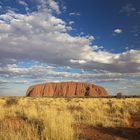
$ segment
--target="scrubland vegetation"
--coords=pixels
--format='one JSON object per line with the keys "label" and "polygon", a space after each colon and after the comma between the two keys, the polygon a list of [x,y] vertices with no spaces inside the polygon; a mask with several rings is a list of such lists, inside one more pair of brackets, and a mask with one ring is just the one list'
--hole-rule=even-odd
{"label": "scrubland vegetation", "polygon": [[131,118],[135,115],[140,116],[140,98],[117,99],[113,98],[112,99],[102,98],[55,98],[23,97],[1,97],[0,100],[0,140],[79,140],[80,134],[80,126],[99,127],[105,127],[105,128],[109,127],[113,128],[118,127],[129,127],[131,122]]}

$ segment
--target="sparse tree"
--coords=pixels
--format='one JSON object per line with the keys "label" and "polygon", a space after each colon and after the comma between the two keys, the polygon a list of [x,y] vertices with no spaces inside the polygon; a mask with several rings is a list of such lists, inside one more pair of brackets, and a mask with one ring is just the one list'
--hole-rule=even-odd
{"label": "sparse tree", "polygon": [[118,93],[117,93],[116,97],[118,98],[122,98],[123,96],[124,95],[120,92]]}

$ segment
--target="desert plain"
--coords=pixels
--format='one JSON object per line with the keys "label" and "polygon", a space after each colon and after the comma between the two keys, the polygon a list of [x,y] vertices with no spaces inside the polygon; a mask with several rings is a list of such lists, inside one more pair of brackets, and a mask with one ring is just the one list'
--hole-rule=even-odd
{"label": "desert plain", "polygon": [[65,98],[61,97],[57,98],[47,97],[0,97],[0,140],[140,140],[140,98],[106,98],[74,97],[76,98],[69,97]]}

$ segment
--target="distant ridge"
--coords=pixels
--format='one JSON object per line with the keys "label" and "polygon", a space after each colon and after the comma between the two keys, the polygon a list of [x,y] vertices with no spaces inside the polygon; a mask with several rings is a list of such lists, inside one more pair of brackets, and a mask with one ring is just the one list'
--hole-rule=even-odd
{"label": "distant ridge", "polygon": [[103,87],[95,85],[91,83],[77,82],[60,82],[56,83],[54,82],[50,82],[48,83],[41,84],[30,86],[28,89],[26,93],[26,96],[37,96],[44,97],[42,96],[53,97],[72,97],[89,96],[94,96],[98,97],[103,96],[108,96],[108,95],[107,91]]}

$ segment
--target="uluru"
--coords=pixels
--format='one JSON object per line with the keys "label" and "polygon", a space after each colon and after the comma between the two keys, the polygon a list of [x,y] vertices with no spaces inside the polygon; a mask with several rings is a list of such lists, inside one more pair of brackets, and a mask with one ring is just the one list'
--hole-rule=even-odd
{"label": "uluru", "polygon": [[77,82],[51,82],[47,83],[41,84],[30,86],[27,91],[26,96],[37,96],[41,97],[45,96],[50,97],[75,97],[90,96],[94,96],[98,97],[103,96],[108,96],[108,94],[104,87],[92,84],[93,83]]}

